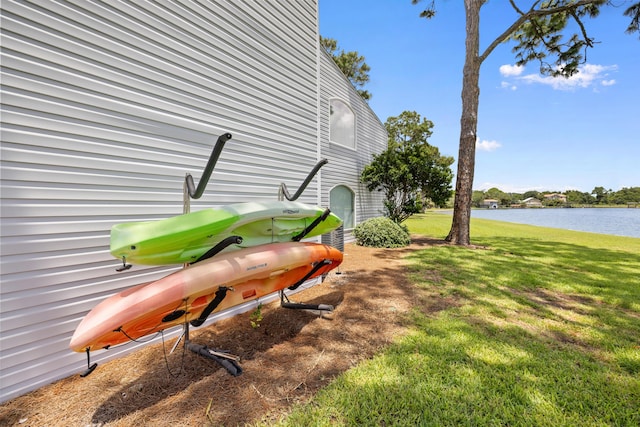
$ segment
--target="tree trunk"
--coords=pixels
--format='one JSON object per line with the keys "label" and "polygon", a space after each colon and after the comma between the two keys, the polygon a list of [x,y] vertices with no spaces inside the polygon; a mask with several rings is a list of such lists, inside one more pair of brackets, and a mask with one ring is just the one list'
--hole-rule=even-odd
{"label": "tree trunk", "polygon": [[453,217],[452,227],[446,240],[457,245],[470,245],[470,221],[473,185],[475,161],[476,133],[477,129],[479,98],[479,76],[481,61],[479,55],[479,21],[480,9],[485,0],[465,0],[466,22],[466,53],[463,71],[461,127]]}

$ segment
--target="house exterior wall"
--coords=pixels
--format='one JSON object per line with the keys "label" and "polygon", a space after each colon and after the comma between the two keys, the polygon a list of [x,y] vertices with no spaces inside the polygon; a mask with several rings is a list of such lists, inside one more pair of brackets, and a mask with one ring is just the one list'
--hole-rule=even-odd
{"label": "house exterior wall", "polygon": [[483,207],[491,209],[497,209],[499,206],[499,200],[495,199],[484,199],[481,204],[481,207]]}
{"label": "house exterior wall", "polygon": [[541,207],[543,206],[541,201],[535,198],[531,197],[522,201],[522,204],[526,207]]}
{"label": "house exterior wall", "polygon": [[[360,96],[329,55],[319,47],[320,67],[320,104],[319,108],[320,144],[320,157],[328,159],[328,164],[322,168],[321,200],[322,206],[330,206],[330,190],[339,185],[345,185],[355,193],[355,225],[367,219],[383,215],[383,193],[377,191],[371,192],[358,180],[363,168],[372,161],[373,155],[382,152],[387,146],[387,134],[384,126],[368,105]],[[330,102],[331,98],[337,98],[348,104],[355,114],[356,130],[356,144],[355,149],[331,142],[330,133]],[[345,241],[354,241],[350,228],[343,231]]]}
{"label": "house exterior wall", "polygon": [[[119,263],[109,255],[109,230],[114,223],[159,219],[182,213],[184,174],[192,173],[197,184],[217,136],[228,131],[234,136],[226,145],[202,199],[191,201],[191,210],[250,200],[276,200],[280,181],[294,188],[318,161],[318,48],[317,1],[309,0],[278,2],[233,2],[217,0],[201,3],[184,0],[172,2],[2,2],[2,123],[1,168],[2,228],[0,327],[0,398],[1,402],[84,369],[86,356],[68,350],[69,339],[84,315],[105,297],[131,286],[164,277],[174,267],[136,267],[124,273],[114,272]],[[336,150],[328,150],[334,173],[366,162],[368,152],[345,164]],[[105,361],[136,349],[136,344],[91,355],[94,362]],[[304,203],[319,204],[319,179],[315,179],[300,199]],[[351,172],[334,180],[323,170],[328,183],[347,181],[359,189]],[[366,139],[373,131],[363,124],[359,134]],[[371,215],[360,200],[360,218]]]}
{"label": "house exterior wall", "polygon": [[551,193],[553,194],[545,194],[544,196],[544,200],[547,201],[559,201],[562,203],[566,203],[567,199],[567,196],[563,194],[555,193]]}

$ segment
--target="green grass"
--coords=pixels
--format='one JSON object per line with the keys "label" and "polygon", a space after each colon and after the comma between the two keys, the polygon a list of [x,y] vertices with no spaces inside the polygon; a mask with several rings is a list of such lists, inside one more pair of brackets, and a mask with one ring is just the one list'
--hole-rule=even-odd
{"label": "green grass", "polygon": [[[297,426],[360,425],[455,426],[459,425],[558,426],[640,426],[640,239],[617,237],[473,219],[471,227],[472,243],[486,248],[473,249],[446,245],[430,247],[408,256],[412,263],[409,273],[421,300],[409,317],[410,332],[383,352],[343,374],[307,404],[299,406],[279,424]],[[411,218],[407,223],[412,233],[442,238],[447,234],[451,221],[450,215],[429,213]]]}

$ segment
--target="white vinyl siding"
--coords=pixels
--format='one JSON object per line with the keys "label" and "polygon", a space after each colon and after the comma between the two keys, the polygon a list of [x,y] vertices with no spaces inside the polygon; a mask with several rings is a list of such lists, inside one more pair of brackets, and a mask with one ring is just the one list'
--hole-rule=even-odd
{"label": "white vinyl siding", "polygon": [[[321,157],[328,159],[329,163],[323,167],[322,192],[322,206],[330,206],[330,191],[340,185],[346,186],[355,193],[355,212],[354,225],[373,217],[381,216],[383,212],[383,196],[381,192],[369,192],[366,187],[361,183],[359,178],[364,166],[372,162],[372,154],[381,152],[387,147],[387,134],[384,126],[336,65],[331,57],[320,47],[321,88],[320,93],[320,117]],[[355,148],[331,142],[330,129],[330,105],[332,99],[337,99],[347,104],[355,116]],[[345,227],[344,239],[351,242],[353,238],[349,228]]]}
{"label": "white vinyl siding", "polygon": [[[2,17],[1,280],[0,323],[0,402],[84,369],[86,356],[68,350],[70,337],[84,315],[105,297],[131,286],[163,277],[176,267],[138,267],[123,273],[114,272],[119,262],[109,254],[109,230],[114,223],[158,219],[182,213],[184,174],[191,173],[197,185],[217,136],[229,131],[234,137],[227,142],[202,199],[191,201],[191,210],[250,200],[276,200],[281,181],[295,189],[318,160],[317,5],[315,0],[259,1],[86,2],[80,1],[2,2]],[[313,180],[299,201],[320,205],[318,179]],[[137,347],[133,345],[91,354],[97,363]]]}

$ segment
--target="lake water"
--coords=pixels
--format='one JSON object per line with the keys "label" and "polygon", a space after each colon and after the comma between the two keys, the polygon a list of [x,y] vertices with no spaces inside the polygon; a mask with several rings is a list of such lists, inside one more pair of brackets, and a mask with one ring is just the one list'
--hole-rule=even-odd
{"label": "lake water", "polygon": [[640,238],[640,208],[550,208],[534,209],[473,209],[471,214],[472,218],[482,218],[517,223],[572,230]]}

